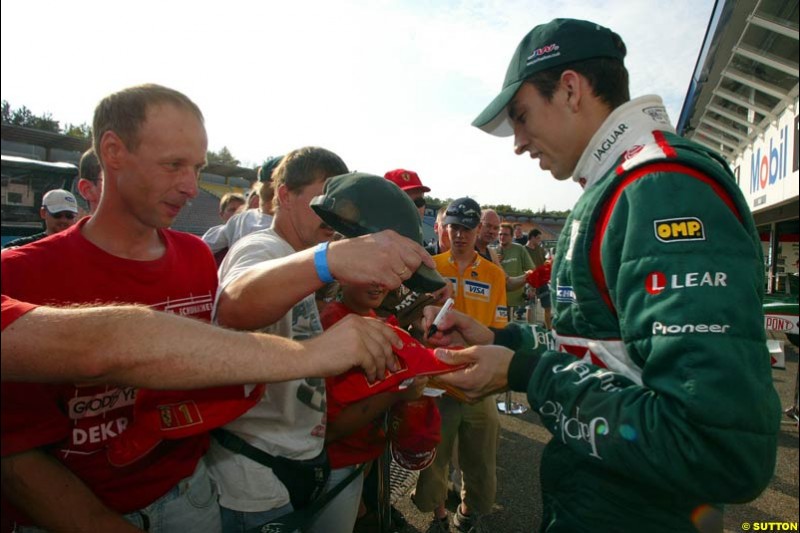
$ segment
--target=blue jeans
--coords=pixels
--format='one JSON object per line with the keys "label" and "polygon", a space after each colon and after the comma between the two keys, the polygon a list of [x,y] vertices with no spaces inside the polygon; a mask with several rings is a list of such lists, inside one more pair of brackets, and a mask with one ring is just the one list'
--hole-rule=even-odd
{"label": "blue jeans", "polygon": [[204,461],[201,460],[192,476],[183,480],[166,494],[148,506],[136,512],[125,515],[125,519],[142,529],[154,533],[185,533],[189,532],[218,533],[221,528],[216,486],[209,476]]}
{"label": "blue jeans", "polygon": [[[152,533],[219,533],[221,526],[216,486],[208,475],[204,461],[200,460],[194,474],[182,480],[166,494],[148,506],[132,513],[124,515],[124,519],[143,530]],[[20,533],[38,533],[46,531],[37,527],[19,526],[16,531]]]}
{"label": "blue jeans", "polygon": [[290,503],[283,506],[266,511],[258,512],[245,512],[232,510],[224,507],[220,507],[222,522],[222,533],[244,533],[277,518],[291,513],[294,509]]}
{"label": "blue jeans", "polygon": [[[307,529],[307,533],[352,533],[357,516],[363,485],[363,472],[355,478],[334,498],[322,509]],[[354,465],[332,470],[326,486],[326,492],[334,488],[356,469],[358,465]]]}

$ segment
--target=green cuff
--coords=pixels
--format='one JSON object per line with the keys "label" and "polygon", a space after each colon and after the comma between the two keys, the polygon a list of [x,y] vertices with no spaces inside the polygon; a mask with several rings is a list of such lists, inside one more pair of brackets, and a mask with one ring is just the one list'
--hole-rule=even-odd
{"label": "green cuff", "polygon": [[522,338],[519,328],[515,324],[510,324],[504,328],[489,328],[494,334],[494,340],[492,344],[501,346],[516,350],[520,345]]}
{"label": "green cuff", "polygon": [[510,363],[507,378],[508,384],[510,389],[517,392],[527,392],[529,382],[540,359],[541,355],[530,349],[525,349],[515,352]]}

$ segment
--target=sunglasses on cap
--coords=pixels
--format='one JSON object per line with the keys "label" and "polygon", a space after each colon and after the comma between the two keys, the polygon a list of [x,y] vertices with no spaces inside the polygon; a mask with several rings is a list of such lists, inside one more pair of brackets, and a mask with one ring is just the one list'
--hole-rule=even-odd
{"label": "sunglasses on cap", "polygon": [[65,218],[69,220],[70,220],[74,219],[77,215],[77,214],[71,211],[63,211],[55,213],[49,213],[49,210],[48,213],[52,218],[59,219]]}
{"label": "sunglasses on cap", "polygon": [[413,200],[415,206],[419,208],[420,207],[425,207],[426,205],[426,200],[422,197],[420,197]]}

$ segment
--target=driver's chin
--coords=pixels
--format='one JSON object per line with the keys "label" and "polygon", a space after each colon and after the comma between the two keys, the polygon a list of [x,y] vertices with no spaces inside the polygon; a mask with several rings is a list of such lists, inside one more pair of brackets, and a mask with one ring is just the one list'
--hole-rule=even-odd
{"label": "driver's chin", "polygon": [[577,163],[576,161],[576,165],[569,169],[565,171],[558,166],[554,165],[550,170],[551,175],[558,181],[564,181],[570,179],[574,173]]}

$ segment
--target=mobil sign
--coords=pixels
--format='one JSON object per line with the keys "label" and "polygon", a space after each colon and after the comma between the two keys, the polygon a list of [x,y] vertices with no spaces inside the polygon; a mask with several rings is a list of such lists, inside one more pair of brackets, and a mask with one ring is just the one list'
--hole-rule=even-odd
{"label": "mobil sign", "polygon": [[740,186],[746,197],[752,211],[758,211],[789,199],[798,195],[798,171],[795,165],[796,127],[796,118],[788,109],[775,124],[774,123],[745,150],[733,165],[739,168]]}
{"label": "mobil sign", "polygon": [[778,130],[777,140],[773,131],[767,142],[754,144],[750,165],[751,170],[750,185],[750,193],[764,191],[778,181],[786,178],[788,170],[789,127],[785,126]]}

